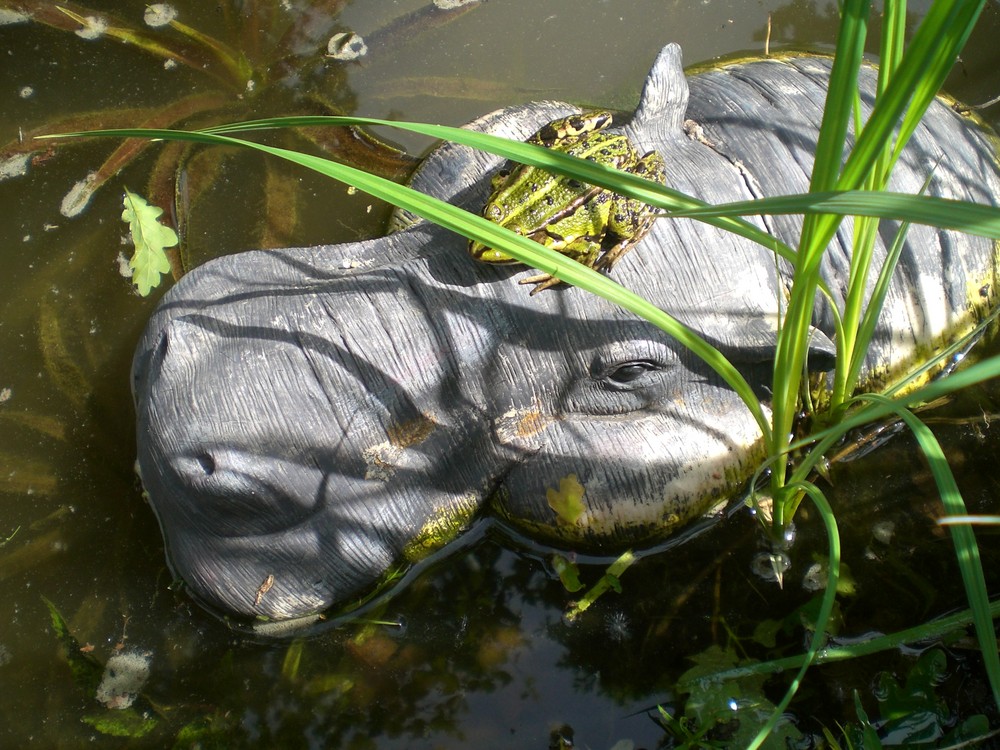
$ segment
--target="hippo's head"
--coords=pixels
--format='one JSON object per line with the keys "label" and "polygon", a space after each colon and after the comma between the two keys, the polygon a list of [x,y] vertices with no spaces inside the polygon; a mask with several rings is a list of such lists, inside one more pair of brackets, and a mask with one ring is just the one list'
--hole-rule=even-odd
{"label": "hippo's head", "polygon": [[[490,267],[469,257],[466,240],[437,227],[418,224],[384,238],[345,245],[245,253],[212,261],[190,273],[163,299],[138,346],[133,371],[140,474],[162,528],[173,570],[200,601],[227,613],[285,619],[348,606],[370,594],[408,565],[454,541],[479,517],[498,517],[533,538],[562,548],[608,555],[659,540],[734,494],[751,474],[762,453],[757,425],[744,405],[710,368],[658,329],[605,301],[566,286],[531,296],[516,281],[523,267]],[[772,251],[693,220],[658,220],[649,234],[614,268],[613,278],[660,305],[718,347],[765,397],[785,283]],[[656,62],[627,134],[640,148],[658,150],[666,160],[668,186],[715,201],[752,199],[772,171],[783,183],[773,194],[805,188],[809,166],[798,166],[804,136],[814,139],[823,87],[796,69],[768,64],[759,76],[794,81],[813,95],[759,123],[759,113],[706,115],[717,82],[705,85],[698,123],[684,125],[688,93],[676,46],[668,46]],[[451,145],[434,152],[414,180],[415,186],[478,211],[497,161]],[[521,138],[569,110],[567,105],[545,102],[496,113],[472,126]],[[831,341],[816,330],[813,364],[828,367]],[[740,145],[764,165],[754,173],[749,157],[737,158]],[[768,229],[795,228],[771,218]]]}
{"label": "hippo's head", "polygon": [[[182,280],[154,318],[134,367],[141,475],[164,532],[173,568],[198,598],[223,611],[286,618],[346,604],[371,593],[392,572],[451,541],[479,515],[493,513],[541,541],[579,551],[609,554],[663,537],[730,494],[758,459],[756,424],[736,397],[710,369],[657,329],[612,305],[571,288],[550,290],[531,298],[512,278],[502,279],[463,255],[464,241],[432,228],[417,228],[385,239],[349,246],[243,254],[211,262]],[[360,260],[382,251],[390,242],[435,249],[434,256],[365,271],[330,273],[342,257]],[[765,382],[768,348],[763,341],[727,352],[759,383]],[[736,288],[712,294],[720,319],[747,307]],[[550,499],[561,488],[580,504],[576,514]],[[764,321],[745,319],[745,331]]]}

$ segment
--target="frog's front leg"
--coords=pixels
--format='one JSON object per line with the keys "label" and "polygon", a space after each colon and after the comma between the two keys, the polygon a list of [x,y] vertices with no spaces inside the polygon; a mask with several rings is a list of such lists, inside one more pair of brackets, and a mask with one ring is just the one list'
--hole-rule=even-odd
{"label": "frog's front leg", "polygon": [[[557,248],[560,253],[591,268],[595,267],[601,252],[601,243],[588,235],[574,239]],[[519,284],[536,284],[529,295],[534,295],[544,290],[562,283],[561,279],[551,274],[543,273],[519,280]],[[540,238],[535,240],[545,244]]]}

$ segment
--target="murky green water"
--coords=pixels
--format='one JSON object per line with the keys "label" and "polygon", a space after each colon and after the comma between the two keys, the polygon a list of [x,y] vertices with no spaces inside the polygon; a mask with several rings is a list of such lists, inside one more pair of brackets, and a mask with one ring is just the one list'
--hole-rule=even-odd
{"label": "murky green water", "polygon": [[[158,529],[132,474],[134,436],[127,373],[134,344],[154,302],[137,298],[119,274],[121,188],[148,191],[151,172],[169,192],[178,176],[189,262],[257,246],[345,241],[380,233],[387,210],[328,182],[248,156],[215,151],[161,158],[163,147],[151,147],[99,191],[82,214],[68,219],[59,208],[72,185],[103,164],[116,144],[90,143],[35,155],[28,175],[0,181],[0,542],[0,629],[0,746],[77,747],[91,741],[122,744],[94,724],[118,715],[79,689],[59,645],[43,597],[60,609],[85,652],[102,664],[119,651],[149,659],[150,673],[132,713],[150,732],[132,744],[161,748],[202,731],[228,747],[548,747],[553,733],[573,737],[577,747],[657,747],[664,732],[647,714],[657,703],[676,710],[675,680],[712,644],[762,658],[799,652],[803,636],[792,627],[768,650],[750,637],[760,620],[785,620],[814,595],[801,582],[825,540],[816,518],[801,514],[795,564],[782,591],[751,573],[759,544],[750,518],[740,516],[675,550],[646,558],[625,575],[622,594],[607,596],[572,626],[561,619],[569,600],[544,555],[521,549],[496,533],[422,574],[379,614],[390,625],[352,625],[300,643],[255,643],[231,631],[171,591]],[[762,52],[771,13],[770,45],[831,49],[837,21],[833,2],[523,0],[483,3],[445,23],[392,21],[426,7],[424,0],[318,3],[291,58],[270,61],[270,79],[251,92],[230,87],[215,60],[202,69],[169,65],[140,49],[27,22],[0,26],[0,144],[36,129],[62,130],[83,112],[165,107],[198,95],[208,121],[335,108],[360,114],[458,124],[506,104],[547,97],[629,110],[656,53],[667,41],[681,41],[688,64],[739,51]],[[844,636],[902,629],[963,605],[950,544],[935,524],[934,485],[909,441],[900,438],[871,458],[835,469],[833,499],[845,538],[845,561],[859,586],[841,605]],[[855,720],[851,690],[869,697],[880,669],[904,676],[913,662],[892,654],[811,672],[798,711],[803,732]],[[971,511],[997,512],[996,460],[1000,431],[980,424],[940,424]],[[1000,92],[997,6],[991,3],[949,87],[961,100],[984,101]],[[264,62],[277,43],[226,3],[177,2],[181,21]],[[946,689],[956,716],[992,711],[976,657],[960,643],[950,645]],[[372,41],[364,63],[334,64],[320,57],[330,33],[348,28]],[[141,29],[143,3],[92,2],[92,13],[112,13]],[[308,16],[277,2],[259,4],[283,23]],[[957,412],[995,411],[989,394],[976,393]],[[776,701],[784,684],[779,678],[766,691]],[[427,145],[383,133],[414,150]]]}

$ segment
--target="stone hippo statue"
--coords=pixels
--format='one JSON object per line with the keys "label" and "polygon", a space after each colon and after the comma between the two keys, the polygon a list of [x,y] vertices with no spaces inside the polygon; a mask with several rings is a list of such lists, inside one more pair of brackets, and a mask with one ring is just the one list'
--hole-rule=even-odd
{"label": "stone hippo statue", "polygon": [[[189,273],[162,299],[138,345],[131,377],[137,413],[139,472],[164,534],[170,566],[197,600],[220,613],[276,620],[339,612],[381,589],[414,562],[460,539],[481,518],[494,518],[543,545],[604,556],[658,542],[739,492],[763,455],[758,427],[739,399],[708,367],[653,326],[579,289],[563,286],[532,296],[517,281],[524,266],[489,266],[470,258],[465,238],[418,221],[383,238],[349,244],[243,253],[214,260]],[[831,61],[808,56],[733,62],[684,78],[678,46],[669,44],[658,56],[625,133],[641,150],[657,149],[666,160],[667,185],[710,202],[726,202],[806,190]],[[765,248],[693,220],[661,219],[611,272],[616,280],[655,302],[716,345],[764,396],[770,378],[779,301],[785,293],[787,267]],[[868,384],[884,383],[941,343],[966,331],[994,300],[996,249],[991,241],[913,226],[867,364]],[[939,100],[904,152],[892,189],[915,194],[932,171],[929,194],[992,204],[1000,192],[1000,177],[990,137]],[[483,207],[499,158],[444,144],[428,157],[413,185],[477,212]],[[578,110],[564,103],[541,102],[506,109],[473,122],[471,127],[524,140],[542,124]],[[831,246],[822,271],[836,298],[844,288],[850,242],[849,222]],[[826,301],[817,301],[811,363],[819,372],[830,367],[832,327]],[[759,224],[794,247],[800,222],[796,217],[766,217]],[[874,72],[866,69],[860,82],[863,99],[874,89]],[[887,220],[880,231],[888,244],[897,228]],[[559,505],[571,497],[574,513]]]}

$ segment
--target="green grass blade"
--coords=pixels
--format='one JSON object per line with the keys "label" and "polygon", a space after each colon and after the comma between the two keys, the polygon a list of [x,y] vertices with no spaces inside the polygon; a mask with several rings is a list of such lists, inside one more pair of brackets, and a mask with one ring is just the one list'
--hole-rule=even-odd
{"label": "green grass blade", "polygon": [[820,489],[810,482],[802,482],[796,488],[808,494],[816,505],[827,531],[828,551],[828,573],[827,582],[811,639],[798,672],[780,702],[775,708],[768,720],[748,747],[748,750],[755,750],[761,746],[781,718],[796,693],[808,669],[821,649],[827,637],[826,628],[832,614],[835,602],[839,577],[841,556],[839,532],[835,515],[827,500]]}
{"label": "green grass blade", "polygon": [[[709,206],[704,202],[662,185],[607,166],[554,151],[548,148],[462,128],[422,123],[392,121],[374,118],[339,116],[301,116],[263,119],[222,125],[201,132],[224,134],[288,127],[351,126],[358,125],[396,128],[442,140],[446,140],[574,178],[589,184],[598,185],[669,211]],[[794,262],[795,251],[749,222],[733,217],[715,217],[707,214],[700,218],[705,222],[747,238]]]}
{"label": "green grass blade", "polygon": [[[898,394],[910,390],[914,383],[920,383],[927,374],[951,364],[956,365],[963,361],[970,350],[995,324],[996,320],[1000,317],[1000,305],[977,322],[976,326],[970,331],[938,352],[930,359],[889,386],[881,394],[891,398]],[[953,376],[949,374],[944,380]]]}
{"label": "green grass blade", "polygon": [[[769,453],[777,459],[772,475],[771,489],[774,500],[773,533],[779,538],[786,522],[786,502],[783,490],[787,457],[786,449],[798,410],[800,386],[805,367],[813,309],[820,280],[820,265],[823,253],[841,218],[823,214],[807,214],[804,220],[785,319],[778,337],[772,378],[772,436],[775,442],[769,446]],[[834,187],[840,166],[857,86],[857,77],[864,50],[870,6],[869,0],[845,0],[842,6],[841,23],[810,184],[810,191],[824,191]]]}
{"label": "green grass blade", "polygon": [[[913,123],[922,116],[937,89],[928,96],[924,83],[942,77],[954,62],[975,21],[982,3],[937,1],[931,9],[882,94],[846,162],[835,187],[845,190],[854,190],[864,185],[877,161],[893,143],[893,132],[905,111]],[[839,226],[839,216],[821,215],[805,218],[796,274],[786,320],[789,334],[780,336],[775,366],[772,434],[778,442],[772,446],[772,454],[780,456],[786,453],[786,441],[794,420],[805,348],[802,342],[813,303],[819,258]],[[835,69],[843,54],[845,71],[860,61],[858,44],[868,8],[862,0],[844,3]],[[846,103],[847,92],[840,89],[849,82],[849,74],[831,77],[827,108],[819,136],[834,139],[842,130],[849,116]],[[819,163],[838,151],[832,146],[819,150],[812,184],[814,189],[828,187],[829,174],[840,163]],[[783,521],[780,497],[783,466],[780,462],[773,474],[772,491],[776,498],[775,526],[780,531]],[[901,149],[905,139],[896,140],[895,148]],[[912,98],[914,103],[907,113]]]}
{"label": "green grass blade", "polygon": [[836,187],[847,190],[858,188],[888,144],[893,142],[894,130],[905,112],[910,130],[902,132],[895,145],[896,155],[905,145],[906,139],[926,110],[955,61],[977,19],[985,0],[936,0],[918,28],[890,82],[876,104],[845,165]]}
{"label": "green grass blade", "polygon": [[769,423],[753,390],[735,367],[717,350],[691,329],[657,307],[603,275],[561,254],[485,219],[433,197],[364,171],[320,157],[247,141],[214,133],[148,129],[92,130],[75,136],[136,137],[249,147],[300,165],[351,185],[369,194],[417,214],[445,228],[493,247],[500,247],[518,260],[600,296],[634,313],[660,328],[705,361],[744,401],[761,430],[765,440],[769,439]]}
{"label": "green grass blade", "polygon": [[[910,223],[904,223],[899,228],[890,247],[878,276],[866,309],[856,328],[848,361],[843,367],[837,366],[837,381],[832,401],[835,407],[846,401],[853,393],[859,380],[862,368],[879,320],[894,272],[901,254]],[[859,299],[863,296],[864,288],[855,293]]]}
{"label": "green grass blade", "polygon": [[761,215],[786,215],[819,213],[883,218],[955,230],[992,239],[1000,239],[1000,207],[931,196],[878,191],[850,190],[779,196],[749,201],[734,202],[705,207],[673,210],[671,216],[701,218],[711,215],[728,216]]}
{"label": "green grass blade", "polygon": [[[904,242],[911,222],[903,222],[899,227],[883,262],[865,310],[859,322],[852,320],[853,332],[849,360],[842,366],[838,363],[833,394],[831,401],[834,409],[838,409],[853,393],[860,377],[860,373],[876,329],[893,276],[903,249]],[[875,186],[881,188],[888,179],[888,165],[883,165],[881,159],[878,168],[885,167],[886,172],[878,177],[880,182]],[[921,188],[921,196],[928,190],[933,174],[933,170],[926,178]],[[864,284],[854,292],[857,298],[860,313],[860,302],[864,297]],[[864,225],[874,233],[878,224],[869,218]],[[874,242],[874,236],[864,239],[872,243],[867,248],[870,255]]]}
{"label": "green grass blade", "polygon": [[[852,251],[842,318],[842,330],[836,341],[838,352],[832,387],[829,396],[829,413],[823,416],[824,421],[835,420],[840,414],[844,401],[853,393],[884,298],[875,293],[867,302],[865,293],[871,273],[880,220],[869,216],[856,216],[853,223]],[[876,99],[885,91],[902,56],[905,37],[905,0],[887,3],[883,11],[881,48],[882,54],[879,67],[876,88]],[[870,191],[882,191],[887,186],[893,163],[891,149],[884,149],[861,187]],[[859,89],[855,94],[855,133],[863,133],[864,126],[861,94]],[[895,265],[891,253],[879,272],[879,277],[887,282]],[[900,250],[905,230],[897,233],[897,245]]]}
{"label": "green grass blade", "polygon": [[[921,60],[915,63],[918,73],[912,104],[903,119],[893,156],[895,160],[916,128],[925,110],[941,89],[959,53],[967,41],[985,4],[985,0],[939,0],[932,7],[911,43],[908,52],[921,53]],[[934,62],[924,62],[928,58]]]}
{"label": "green grass blade", "polygon": [[813,449],[796,466],[791,482],[805,480],[825,454],[849,432],[895,414],[897,407],[911,407],[917,404],[929,403],[975,385],[1000,376],[1000,355],[995,355],[900,396],[894,396],[891,402],[874,401],[850,412],[837,424],[814,433],[807,438],[794,442],[789,446],[789,450],[801,450],[813,444]]}
{"label": "green grass blade", "polygon": [[877,88],[878,96],[884,91],[900,63],[904,52],[906,25],[907,4],[906,0],[893,0],[883,4],[882,31],[881,43],[879,53],[879,72]]}
{"label": "green grass blade", "polygon": [[[739,217],[753,214],[753,210],[716,214],[712,205],[660,184],[623,172],[534,145],[462,128],[422,123],[402,122],[354,116],[292,116],[231,123],[206,129],[202,132],[221,133],[237,133],[288,127],[373,126],[392,127],[461,144],[523,163],[545,168],[553,172],[609,189],[617,193],[638,199],[673,215],[694,218],[743,237],[764,247],[794,265],[796,256],[795,250],[753,224]],[[821,281],[820,289],[828,298],[832,295],[826,283]],[[834,308],[834,314],[839,319],[839,313]]]}
{"label": "green grass blade", "polygon": [[823,118],[817,143],[813,170],[810,183],[810,191],[823,191],[832,189],[836,184],[839,174],[858,87],[858,76],[864,53],[870,9],[870,0],[846,0],[843,4],[835,58],[831,71]]}
{"label": "green grass blade", "polygon": [[[996,705],[1000,709],[1000,660],[990,607],[990,602],[978,546],[972,527],[966,524],[948,525],[952,538],[965,591],[973,617],[973,623]],[[862,397],[896,407],[892,410],[904,421],[915,437],[928,463],[945,510],[945,516],[967,516],[968,512],[942,449],[930,429],[911,412],[888,399],[874,394]]]}
{"label": "green grass blade", "polygon": [[[852,373],[860,367],[864,357],[858,355],[860,347],[860,320],[864,317],[865,303],[865,292],[873,261],[879,221],[873,217],[855,216],[853,224],[852,248],[847,291],[844,300],[843,321],[843,338],[837,338],[837,358],[830,398],[830,417],[835,418],[845,397],[852,389]],[[875,180],[874,174],[865,186],[871,188]],[[875,310],[875,297],[867,308]],[[887,269],[884,263],[883,272]]]}
{"label": "green grass blade", "polygon": [[992,515],[950,515],[938,520],[939,525],[943,526],[947,526],[959,524],[984,525],[995,525],[1000,526],[1000,516]]}
{"label": "green grass blade", "polygon": [[[899,649],[901,645],[939,639],[945,635],[965,628],[972,623],[972,611],[965,609],[898,632],[874,637],[842,646],[830,646],[823,649],[813,659],[813,665],[826,664],[859,658],[884,651]],[[799,667],[806,661],[807,653],[794,656],[737,666],[709,674],[699,675],[698,680],[717,682],[736,680],[755,675],[774,674]],[[1000,600],[991,603],[989,610],[991,617],[1000,617]],[[691,682],[679,682],[675,688],[680,692],[688,692]]]}
{"label": "green grass blade", "polygon": [[[822,192],[712,205],[636,176],[530,144],[512,141],[487,134],[446,126],[396,122],[369,118],[318,116],[277,118],[236,123],[202,131],[208,133],[242,132],[280,127],[366,125],[390,126],[459,143],[522,162],[541,167],[610,189],[668,211],[674,216],[709,220],[766,214],[835,213],[841,215],[864,215],[901,220],[959,230],[1000,239],[1000,208],[934,197],[858,190]],[[710,221],[716,226],[735,231],[738,225],[740,235],[776,251],[794,264],[796,252],[748,222],[732,223]]]}

